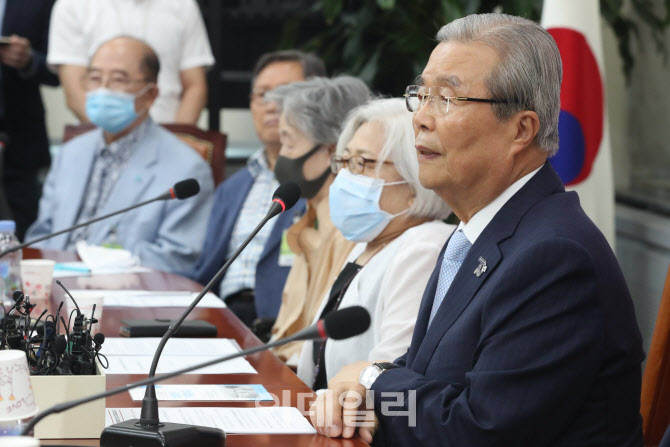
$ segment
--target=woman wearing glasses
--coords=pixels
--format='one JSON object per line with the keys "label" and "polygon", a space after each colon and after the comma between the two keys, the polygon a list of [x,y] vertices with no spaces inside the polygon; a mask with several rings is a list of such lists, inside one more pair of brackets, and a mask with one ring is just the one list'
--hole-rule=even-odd
{"label": "woman wearing glasses", "polygon": [[338,141],[336,153],[331,160],[331,170],[338,175],[330,187],[329,203],[331,219],[346,238],[358,243],[350,253],[344,266],[318,310],[317,319],[334,310],[354,305],[361,305],[369,310],[372,321],[370,329],[362,335],[347,340],[305,343],[298,364],[298,376],[315,389],[325,388],[328,381],[344,366],[355,361],[384,358],[392,360],[404,353],[409,345],[423,292],[441,249],[454,227],[441,222],[450,212],[446,204],[433,192],[421,186],[411,118],[402,99],[379,99],[353,110]]}
{"label": "woman wearing glasses", "polygon": [[[330,168],[330,158],[333,154],[348,111],[370,100],[370,92],[363,82],[355,78],[343,76],[334,79],[316,78],[279,87],[268,94],[268,100],[277,102],[281,112],[279,127],[281,147],[274,169],[277,180],[281,183],[292,181],[300,186],[303,198],[307,199],[307,212],[287,230],[283,238],[279,262],[292,263],[282,295],[282,303],[271,335],[276,338],[288,336],[310,324],[324,295],[341,268],[354,243],[346,240],[333,225],[329,215],[328,196],[329,188],[335,177]],[[287,363],[295,365],[301,348],[301,343],[294,343],[279,348],[274,352]]]}

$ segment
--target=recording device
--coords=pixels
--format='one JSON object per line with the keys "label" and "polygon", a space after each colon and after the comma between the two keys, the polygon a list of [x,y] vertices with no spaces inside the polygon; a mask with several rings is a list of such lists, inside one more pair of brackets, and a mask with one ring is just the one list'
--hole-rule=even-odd
{"label": "recording device", "polygon": [[[125,326],[120,327],[120,335],[124,337],[162,337],[175,321],[167,319],[141,320],[130,319],[121,321]],[[217,333],[217,327],[209,322],[202,320],[186,320],[181,325],[179,329],[173,336],[178,337],[216,337]]]}
{"label": "recording device", "polygon": [[129,211],[157,201],[177,199],[181,200],[189,198],[199,193],[200,189],[198,181],[194,179],[187,179],[177,183],[166,192],[154,198],[125,208],[90,220],[50,234],[34,239],[12,247],[0,252],[0,258],[7,254],[45,240],[74,230]]}
{"label": "recording device", "polygon": [[93,348],[93,339],[90,332],[93,323],[98,321],[94,319],[95,309],[94,304],[89,322],[88,329],[83,315],[76,301],[59,279],[55,281],[65,292],[72,301],[75,306],[76,313],[71,333],[68,326],[68,348],[63,359],[74,375],[91,375],[95,374],[95,356]]}
{"label": "recording device", "polygon": [[[0,306],[6,312],[0,327],[0,349],[6,348],[25,351],[28,361],[30,375],[95,375],[95,360],[98,359],[103,367],[107,362],[106,358],[99,352],[104,341],[104,334],[91,335],[91,326],[98,321],[94,318],[95,306],[89,318],[84,315],[69,292],[58,279],[56,283],[63,288],[75,305],[77,314],[74,319],[74,324],[70,325],[71,317],[67,323],[60,313],[64,303],[62,301],[55,315],[48,315],[45,309],[35,321],[31,320],[30,314],[35,306],[21,291],[15,291],[13,295],[14,304],[9,311]],[[65,334],[60,333],[61,327],[65,330]]]}
{"label": "recording device", "polygon": [[[334,311],[310,327],[288,337],[195,365],[176,371],[158,376],[152,376],[134,383],[83,398],[56,405],[39,413],[25,426],[21,435],[26,436],[41,420],[50,415],[59,413],[89,402],[121,393],[145,385],[150,386],[157,382],[166,380],[199,369],[237,358],[253,354],[292,342],[298,341],[330,338],[336,340],[346,339],[360,334],[366,331],[370,324],[370,315],[364,307],[353,306]],[[106,447],[151,445],[178,446],[195,445],[199,447],[218,446],[224,445],[225,433],[221,430],[205,427],[197,427],[179,424],[165,424],[166,427],[155,426],[151,427],[136,427],[136,420],[131,420],[105,428],[100,439],[100,445]],[[200,436],[196,437],[181,437],[185,429],[196,429]],[[160,441],[154,440],[160,436]],[[138,429],[143,434],[138,434]]]}
{"label": "recording device", "polygon": [[[153,445],[173,446],[180,445],[180,440],[186,439],[198,445],[219,445],[225,435],[219,430],[214,431],[209,428],[159,422],[158,403],[153,385],[149,385],[146,389],[139,420],[132,420],[110,426],[103,431],[100,444],[105,445],[101,440],[106,439],[110,441],[110,445],[137,445],[140,441]],[[270,219],[294,206],[300,198],[300,188],[292,181],[279,186],[274,193],[270,207],[265,216],[257,226],[198,295],[180,317],[168,328],[158,345],[149,373],[149,378],[154,378],[160,356],[166,343],[179,328],[190,313],[200,301],[222,277],[235,259]]]}

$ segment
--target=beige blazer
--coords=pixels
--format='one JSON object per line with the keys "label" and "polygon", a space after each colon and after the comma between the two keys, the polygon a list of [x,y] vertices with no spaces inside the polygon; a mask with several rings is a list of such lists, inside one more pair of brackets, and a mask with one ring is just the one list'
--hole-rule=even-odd
{"label": "beige blazer", "polygon": [[[317,207],[308,207],[304,216],[287,230],[287,242],[295,257],[282,294],[282,302],[276,322],[272,330],[272,340],[289,336],[312,324],[319,306],[343,267],[348,255],[356,243],[346,240],[330,219],[328,199],[321,201]],[[274,349],[275,354],[290,364],[296,364],[303,342],[296,342]]]}

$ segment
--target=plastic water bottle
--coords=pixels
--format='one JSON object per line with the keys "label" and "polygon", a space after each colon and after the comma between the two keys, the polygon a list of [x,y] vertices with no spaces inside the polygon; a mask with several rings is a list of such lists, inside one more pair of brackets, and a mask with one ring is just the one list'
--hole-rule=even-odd
{"label": "plastic water bottle", "polygon": [[[18,250],[7,254],[0,258],[0,277],[2,281],[3,297],[3,305],[13,304],[12,294],[16,290],[20,290],[21,286],[20,269],[20,262],[22,258],[22,251]],[[14,221],[0,221],[0,252],[19,245],[19,241],[15,234],[15,230],[16,226]]]}

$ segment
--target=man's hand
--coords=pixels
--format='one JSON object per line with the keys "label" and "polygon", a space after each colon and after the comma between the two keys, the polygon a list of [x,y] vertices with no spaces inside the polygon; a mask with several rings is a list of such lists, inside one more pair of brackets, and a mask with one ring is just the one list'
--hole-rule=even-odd
{"label": "man's hand", "polygon": [[366,409],[366,398],[367,390],[358,381],[361,372],[373,362],[359,361],[346,366],[329,382],[329,387],[327,391],[319,395],[310,409],[310,419],[317,432],[325,436],[349,438],[353,437],[358,429],[360,435],[366,442],[371,443],[375,431],[379,423],[373,409]]}
{"label": "man's hand", "polygon": [[10,38],[10,42],[7,46],[0,47],[0,61],[6,65],[19,70],[25,70],[30,64],[32,56],[32,50],[30,42],[25,38],[13,34]]}

